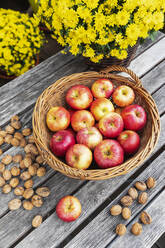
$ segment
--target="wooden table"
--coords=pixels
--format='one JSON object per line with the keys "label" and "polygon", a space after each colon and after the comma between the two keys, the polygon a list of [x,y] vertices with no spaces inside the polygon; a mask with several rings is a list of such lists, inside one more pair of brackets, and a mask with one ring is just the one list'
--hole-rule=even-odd
{"label": "wooden table", "polygon": [[[47,171],[46,175],[41,178],[34,178],[34,188],[40,185],[48,186],[51,190],[51,194],[44,202],[42,208],[33,208],[32,212],[21,208],[16,211],[10,211],[8,208],[8,202],[15,197],[12,192],[6,195],[0,192],[0,248],[12,247],[23,248],[51,248],[58,247],[79,248],[102,248],[106,247],[111,248],[132,248],[149,248],[155,243],[165,230],[165,196],[164,185],[165,179],[164,166],[165,154],[164,150],[165,138],[165,84],[165,36],[159,33],[155,41],[147,40],[143,45],[139,47],[136,58],[132,62],[130,67],[141,79],[144,86],[150,93],[153,97],[158,107],[161,118],[162,125],[160,139],[154,151],[150,157],[143,165],[126,175],[103,181],[82,181],[69,178],[53,170],[46,165]],[[69,55],[63,55],[59,53],[51,57],[23,75],[12,81],[0,88],[0,125],[2,128],[9,123],[10,117],[15,114],[19,115],[24,127],[31,127],[31,119],[33,108],[37,98],[42,91],[62,76],[87,70],[87,67],[80,58],[75,58]],[[110,216],[109,211],[110,207],[119,202],[120,198],[126,194],[128,189],[138,180],[144,180],[150,176],[156,177],[157,185],[154,189],[148,191],[149,199],[145,206],[138,204],[135,200],[131,207],[132,211],[132,216],[128,221],[124,221],[121,216],[115,217]],[[55,212],[56,205],[60,198],[69,194],[74,195],[79,198],[82,204],[82,213],[80,217],[77,221],[70,223],[65,223],[58,219]],[[138,220],[139,214],[143,209],[151,214],[153,221],[151,225],[143,226],[143,231],[141,235],[136,237],[129,232],[132,224]],[[118,223],[125,223],[127,226],[127,234],[122,237],[117,237],[114,231],[115,227]],[[41,214],[44,220],[41,226],[36,229],[32,228],[31,221],[36,214]],[[20,148],[14,148],[9,145],[2,145],[5,154],[16,154],[24,151]]]}

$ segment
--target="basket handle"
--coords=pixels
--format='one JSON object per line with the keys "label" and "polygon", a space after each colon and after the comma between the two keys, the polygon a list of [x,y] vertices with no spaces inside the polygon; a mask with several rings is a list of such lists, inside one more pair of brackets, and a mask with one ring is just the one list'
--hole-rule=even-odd
{"label": "basket handle", "polygon": [[108,67],[104,69],[99,72],[101,75],[102,73],[105,74],[113,71],[117,71],[124,72],[130,75],[134,82],[134,84],[135,84],[140,87],[142,87],[142,85],[141,81],[137,75],[131,70],[124,67],[122,66],[115,65]]}

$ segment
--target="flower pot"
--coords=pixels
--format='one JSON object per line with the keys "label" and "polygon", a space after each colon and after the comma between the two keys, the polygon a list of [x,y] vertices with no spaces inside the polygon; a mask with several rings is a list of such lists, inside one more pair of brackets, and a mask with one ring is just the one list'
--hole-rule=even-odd
{"label": "flower pot", "polygon": [[[14,75],[7,75],[5,72],[1,71],[0,72],[0,77],[1,79],[12,80],[16,78],[18,76]],[[36,59],[35,66],[39,64],[39,55],[36,55]]]}
{"label": "flower pot", "polygon": [[128,67],[130,63],[135,56],[137,48],[139,44],[138,41],[135,46],[131,47],[128,48],[128,54],[127,58],[126,58],[122,60],[115,58],[117,57],[112,57],[112,56],[109,58],[102,59],[99,63],[95,63],[86,58],[85,57],[85,62],[89,67],[95,69],[93,70],[99,71],[105,68],[113,65],[117,65],[121,66]]}

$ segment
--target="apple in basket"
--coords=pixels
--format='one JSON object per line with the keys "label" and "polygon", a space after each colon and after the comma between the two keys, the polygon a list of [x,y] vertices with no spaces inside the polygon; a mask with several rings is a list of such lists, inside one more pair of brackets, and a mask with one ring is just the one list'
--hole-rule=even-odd
{"label": "apple in basket", "polygon": [[114,91],[112,96],[113,98],[114,103],[119,106],[122,107],[128,106],[128,105],[132,104],[135,98],[135,96],[134,92],[131,87],[124,85],[120,85],[122,86],[118,86]]}
{"label": "apple in basket", "polygon": [[74,136],[71,131],[67,130],[63,130],[56,132],[52,137],[50,141],[50,148],[53,153],[57,156],[64,156],[69,147],[75,144],[75,140]]}
{"label": "apple in basket", "polygon": [[65,158],[68,165],[74,168],[82,169],[86,169],[91,165],[92,159],[92,153],[90,149],[86,146],[82,144],[76,144],[72,146],[67,150]]}
{"label": "apple in basket", "polygon": [[145,126],[147,120],[147,116],[145,110],[139,105],[135,104],[125,107],[122,111],[122,115],[121,113],[124,123],[125,130],[126,129],[136,131],[140,130],[141,129]]}
{"label": "apple in basket", "polygon": [[106,115],[102,118],[100,119],[99,124],[99,129],[102,134],[106,137],[110,138],[114,138],[118,136],[123,130],[124,126],[124,123],[122,117],[118,114],[114,112],[112,112]]}
{"label": "apple in basket", "polygon": [[96,100],[92,102],[90,109],[92,113],[96,120],[97,121],[99,121],[102,117],[108,113],[112,112],[114,111],[114,107],[111,101],[105,98],[100,98],[96,99]]}
{"label": "apple in basket", "polygon": [[70,113],[63,107],[61,106],[51,107],[47,114],[46,118],[46,122],[49,129],[54,132],[65,129],[69,126],[70,122]]}
{"label": "apple in basket", "polygon": [[86,128],[82,129],[78,132],[76,137],[77,143],[86,145],[89,149],[93,150],[103,139],[103,138],[101,134],[97,128],[95,127],[88,127],[90,128]]}
{"label": "apple in basket", "polygon": [[59,218],[64,221],[67,222],[75,221],[80,215],[81,213],[81,204],[79,200],[75,197],[73,196],[69,196],[69,195],[62,198],[61,198],[56,207],[56,213]]}
{"label": "apple in basket", "polygon": [[124,157],[124,151],[118,141],[111,139],[106,139],[101,142],[101,143],[97,145],[94,151],[94,157],[97,164],[100,168],[104,169],[117,166],[123,163]]}
{"label": "apple in basket", "polygon": [[138,149],[140,145],[140,138],[138,134],[134,131],[130,130],[126,130],[122,132],[121,132],[117,139],[120,144],[123,148],[125,153],[127,154],[131,154],[135,153]]}
{"label": "apple in basket", "polygon": [[86,109],[89,107],[93,100],[93,96],[90,90],[87,86],[81,85],[73,85],[67,92],[66,97],[66,101],[70,107],[71,106],[74,110],[75,109],[79,110]]}
{"label": "apple in basket", "polygon": [[108,79],[101,78],[101,79],[96,80],[93,84],[91,88],[92,93],[95,98],[109,98],[111,95],[113,91],[113,86],[112,82]]}
{"label": "apple in basket", "polygon": [[95,120],[93,116],[90,111],[84,110],[78,110],[80,111],[76,111],[72,116],[71,121],[71,125],[74,131],[78,132],[80,130],[84,128],[94,126],[95,122]]}

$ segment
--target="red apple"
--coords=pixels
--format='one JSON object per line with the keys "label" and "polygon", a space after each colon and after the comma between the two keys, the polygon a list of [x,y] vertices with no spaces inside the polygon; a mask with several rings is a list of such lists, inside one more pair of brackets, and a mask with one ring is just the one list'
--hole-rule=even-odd
{"label": "red apple", "polygon": [[75,144],[75,140],[74,136],[71,132],[71,131],[66,130],[62,130],[60,131],[59,131],[53,135],[50,141],[50,148],[53,153],[57,156],[64,156],[69,147]]}
{"label": "red apple", "polygon": [[90,149],[92,150],[101,142],[103,138],[101,134],[97,128],[95,127],[88,127],[90,128],[85,128],[80,130],[77,134],[76,139],[77,139],[77,143],[85,145]]}
{"label": "red apple", "polygon": [[81,204],[79,200],[76,197],[72,196],[68,196],[70,195],[63,197],[58,203],[56,207],[56,213],[59,218],[64,221],[67,222],[75,221],[80,215],[81,213]]}
{"label": "red apple", "polygon": [[103,140],[100,144],[99,143],[96,147],[94,151],[94,157],[97,164],[100,168],[104,168],[103,169],[117,166],[123,163],[124,157],[124,151],[118,141],[110,139],[105,139],[107,140]]}
{"label": "red apple", "polygon": [[134,131],[130,130],[126,130],[121,133],[120,134],[117,139],[120,144],[123,148],[125,153],[127,154],[131,154],[135,153],[138,149],[140,145],[140,138],[138,134]]}
{"label": "red apple", "polygon": [[91,89],[92,93],[95,98],[109,98],[111,95],[113,91],[113,85],[111,81],[108,79],[103,78],[96,80],[93,84]]}
{"label": "red apple", "polygon": [[124,126],[124,123],[122,117],[118,114],[114,112],[112,112],[106,115],[101,119],[100,118],[99,125],[99,129],[102,134],[106,137],[110,138],[114,138],[118,136],[123,130]]}
{"label": "red apple", "polygon": [[72,86],[67,92],[66,97],[66,101],[69,105],[70,106],[74,109],[80,110],[85,109],[87,109],[89,107],[93,100],[93,96],[90,90],[87,86],[81,85],[74,85],[76,86]]}
{"label": "red apple", "polygon": [[137,131],[141,129],[145,126],[147,120],[147,116],[145,111],[140,105],[134,104],[135,105],[131,105],[124,108],[122,112],[122,116],[124,123],[125,130],[126,129],[136,131]]}
{"label": "red apple", "polygon": [[88,127],[94,126],[95,122],[93,115],[88,111],[86,110],[78,110],[80,111],[76,111],[72,116],[71,121],[71,125],[74,130],[75,131],[77,132],[82,129]]}
{"label": "red apple", "polygon": [[118,86],[114,91],[113,95],[112,95],[114,103],[119,106],[122,107],[128,106],[128,105],[132,104],[135,98],[135,96],[134,92],[131,87],[124,85],[120,85],[122,86]]}
{"label": "red apple", "polygon": [[92,153],[90,149],[86,146],[81,144],[75,144],[68,149],[66,153],[66,157],[65,158],[68,165],[74,168],[83,169],[87,169],[90,165],[92,161]]}
{"label": "red apple", "polygon": [[70,122],[70,113],[63,107],[61,106],[51,107],[47,114],[46,118],[46,122],[49,129],[54,132],[65,129],[69,126]]}
{"label": "red apple", "polygon": [[110,100],[109,100],[105,98],[99,98],[92,102],[91,107],[90,109],[96,120],[99,121],[102,117],[108,113],[112,112],[114,111],[114,107]]}

